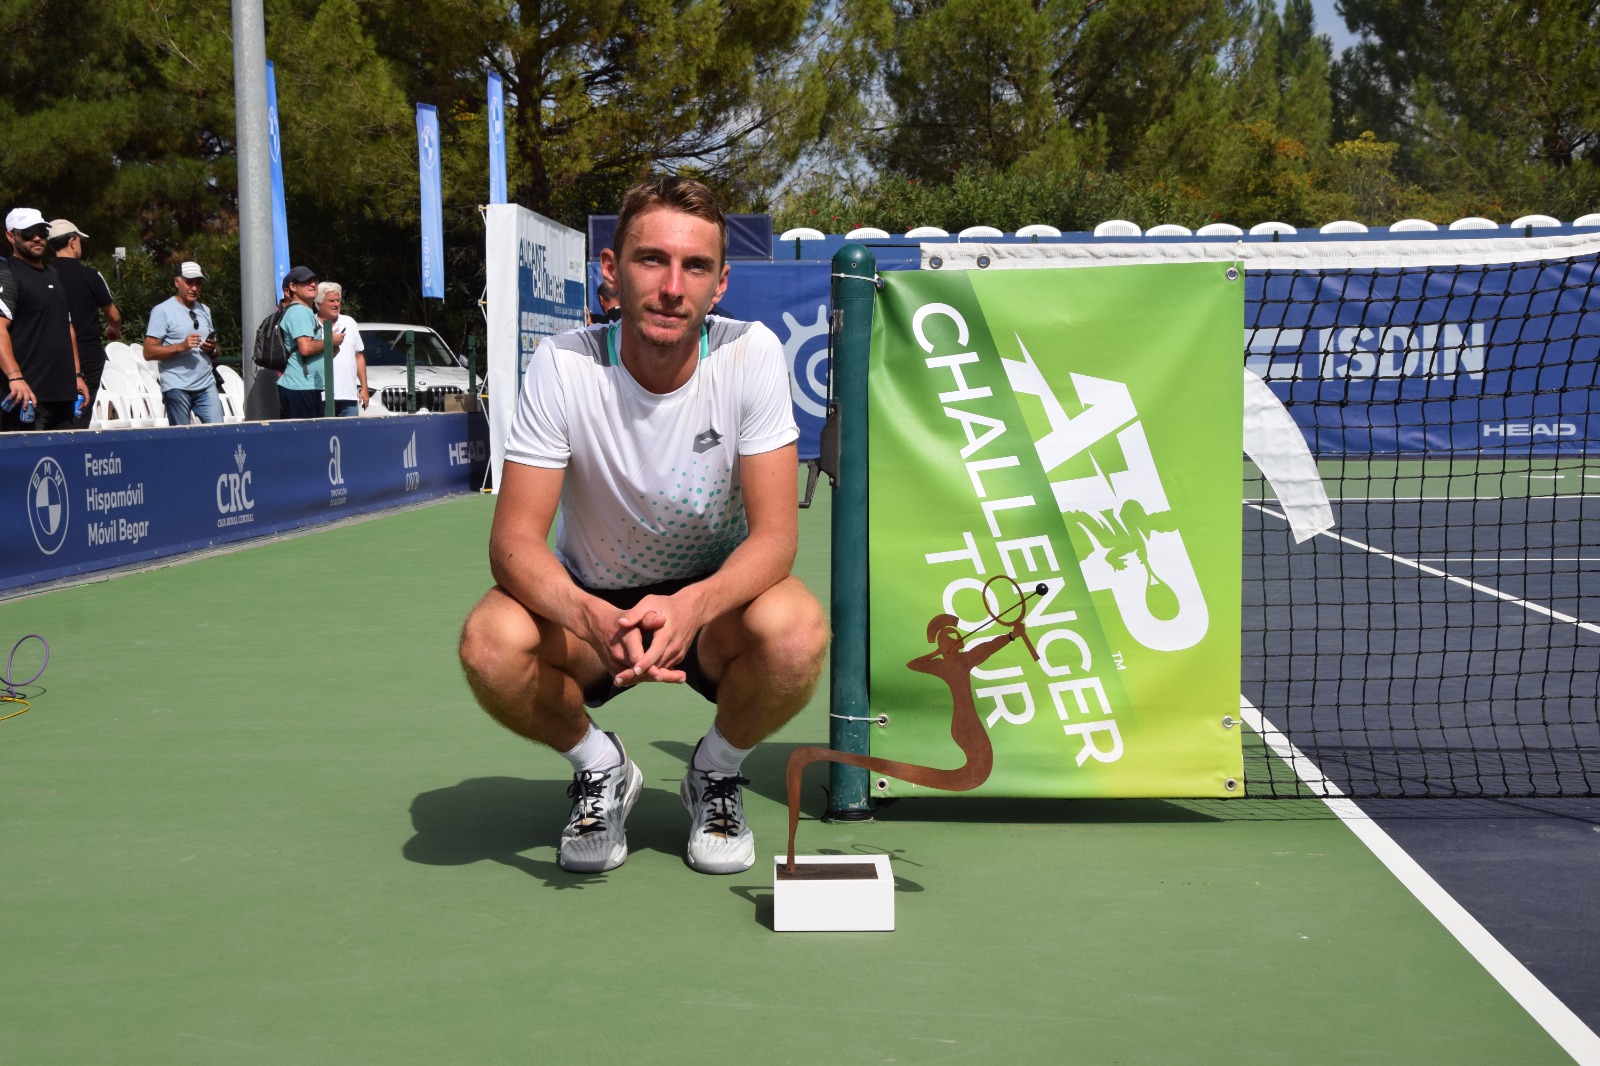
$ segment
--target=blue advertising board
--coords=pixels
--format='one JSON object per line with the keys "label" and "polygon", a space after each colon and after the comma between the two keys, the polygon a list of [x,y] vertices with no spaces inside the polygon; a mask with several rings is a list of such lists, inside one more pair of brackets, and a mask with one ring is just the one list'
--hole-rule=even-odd
{"label": "blue advertising board", "polygon": [[1519,264],[1329,271],[1246,272],[1246,366],[1264,378],[1290,409],[1317,454],[1375,454],[1468,452],[1583,453],[1600,441],[1600,410],[1596,410],[1595,373],[1600,347],[1600,300],[1594,288],[1597,260],[1590,256]]}
{"label": "blue advertising board", "polygon": [[0,434],[0,590],[8,590],[333,521],[352,515],[475,490],[483,484],[488,458],[486,422],[481,414],[453,413],[373,419],[320,419],[125,430]]}

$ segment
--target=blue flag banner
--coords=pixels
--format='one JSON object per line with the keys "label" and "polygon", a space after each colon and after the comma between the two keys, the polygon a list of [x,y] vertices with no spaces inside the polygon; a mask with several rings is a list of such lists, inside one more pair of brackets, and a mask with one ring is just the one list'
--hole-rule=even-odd
{"label": "blue flag banner", "polygon": [[507,189],[503,91],[502,80],[499,75],[491,73],[488,77],[488,133],[490,185],[489,204],[507,203]]}
{"label": "blue flag banner", "polygon": [[274,65],[269,59],[266,63],[266,84],[268,111],[272,214],[273,253],[275,289],[273,295],[274,305],[279,298],[283,279],[291,268],[284,187],[279,117]]}
{"label": "blue flag banner", "polygon": [[422,293],[423,297],[444,298],[443,273],[442,202],[440,167],[440,138],[436,107],[428,104],[417,104],[416,121],[418,141],[421,220],[421,269]]}

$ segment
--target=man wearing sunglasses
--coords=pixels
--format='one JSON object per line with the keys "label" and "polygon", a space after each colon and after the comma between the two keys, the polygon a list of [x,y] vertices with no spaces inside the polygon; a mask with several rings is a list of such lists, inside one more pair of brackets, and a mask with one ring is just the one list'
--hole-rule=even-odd
{"label": "man wearing sunglasses", "polygon": [[80,394],[87,405],[88,390],[81,373],[65,288],[55,270],[44,263],[49,227],[39,210],[18,207],[7,214],[6,227],[16,255],[8,261],[14,287],[0,318],[0,332],[6,333],[6,344],[0,344],[0,368],[5,372],[8,388],[0,404],[0,431],[72,429],[75,400]]}
{"label": "man wearing sunglasses", "polygon": [[161,387],[168,420],[175,426],[189,425],[192,419],[204,423],[218,423],[224,420],[212,367],[217,348],[210,310],[199,299],[205,279],[199,263],[186,261],[180,264],[174,275],[175,295],[154,308],[150,315],[143,344],[144,359],[159,362]]}

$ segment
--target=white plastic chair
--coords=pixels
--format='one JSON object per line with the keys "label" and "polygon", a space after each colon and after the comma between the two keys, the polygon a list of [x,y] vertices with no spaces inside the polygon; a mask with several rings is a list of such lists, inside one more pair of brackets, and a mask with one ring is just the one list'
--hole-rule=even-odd
{"label": "white plastic chair", "polygon": [[876,227],[858,227],[845,234],[846,239],[884,239],[891,236],[888,232]]}
{"label": "white plastic chair", "polygon": [[1525,229],[1526,227],[1541,228],[1559,227],[1562,223],[1552,216],[1541,214],[1531,214],[1517,218],[1510,223],[1511,229]]}
{"label": "white plastic chair", "polygon": [[1004,232],[992,226],[982,225],[974,225],[963,229],[957,234],[958,240],[985,239],[1004,237]]}
{"label": "white plastic chair", "polygon": [[1592,213],[1581,216],[1573,221],[1574,227],[1600,227],[1600,213]]}
{"label": "white plastic chair", "polygon": [[1407,218],[1395,222],[1389,228],[1390,232],[1413,232],[1438,231],[1438,225],[1430,221],[1416,218]]}
{"label": "white plastic chair", "polygon": [[948,238],[950,234],[942,228],[934,226],[920,226],[907,230],[904,235],[907,239],[914,239]]}
{"label": "white plastic chair", "polygon": [[1190,228],[1176,224],[1158,224],[1145,232],[1145,236],[1158,238],[1167,237],[1190,236],[1194,234]]}
{"label": "white plastic chair", "polygon": [[128,428],[145,428],[168,424],[159,392],[155,393],[153,405],[151,396],[136,373],[132,374],[117,364],[108,362],[102,373],[101,393],[107,404],[106,414],[116,423],[127,423]]}
{"label": "white plastic chair", "polygon": [[1253,225],[1249,230],[1249,234],[1255,236],[1281,234],[1294,234],[1298,232],[1294,226],[1280,221],[1268,221]]}
{"label": "white plastic chair", "polygon": [[1015,234],[1018,237],[1050,237],[1055,238],[1061,236],[1061,231],[1056,227],[1045,224],[1031,224],[1018,229]]}
{"label": "white plastic chair", "polygon": [[1143,232],[1141,228],[1130,221],[1118,219],[1104,221],[1096,226],[1093,232],[1094,237],[1136,237],[1141,236]]}
{"label": "white plastic chair", "polygon": [[1238,226],[1221,222],[1204,225],[1197,230],[1195,235],[1204,237],[1223,236],[1242,236],[1244,231]]}
{"label": "white plastic chair", "polygon": [[229,365],[218,365],[216,369],[223,386],[218,395],[223,408],[225,422],[238,422],[243,420],[244,408],[244,390],[241,375]]}
{"label": "white plastic chair", "polygon": [[820,231],[810,227],[797,227],[785,231],[779,235],[779,241],[800,240],[823,240],[826,235]]}
{"label": "white plastic chair", "polygon": [[1498,224],[1489,219],[1475,216],[1470,216],[1455,220],[1448,225],[1448,229],[1453,231],[1482,230],[1495,230],[1499,228]]}
{"label": "white plastic chair", "polygon": [[1367,233],[1369,228],[1363,224],[1350,220],[1335,220],[1320,227],[1319,232],[1324,234]]}

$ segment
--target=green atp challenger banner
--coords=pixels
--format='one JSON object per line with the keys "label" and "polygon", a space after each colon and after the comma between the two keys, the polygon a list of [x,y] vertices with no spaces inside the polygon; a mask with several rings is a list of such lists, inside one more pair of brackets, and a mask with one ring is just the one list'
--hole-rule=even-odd
{"label": "green atp challenger banner", "polygon": [[[1243,280],[1215,262],[1036,270],[886,272],[875,309],[869,382],[869,664],[874,756],[940,767],[959,765],[962,755],[950,737],[950,692],[938,679],[906,669],[906,662],[930,650],[926,626],[937,613],[955,614],[969,646],[1006,631],[990,614],[1007,614],[1017,597],[1003,582],[983,589],[990,576],[1008,574],[1026,590],[1045,587],[1027,606],[1027,628],[1038,660],[1018,641],[973,671],[974,696],[994,746],[995,766],[982,795],[1079,797],[1231,796],[1243,794],[1239,707],[1240,644]],[[875,778],[876,796],[930,795],[931,789]]]}

